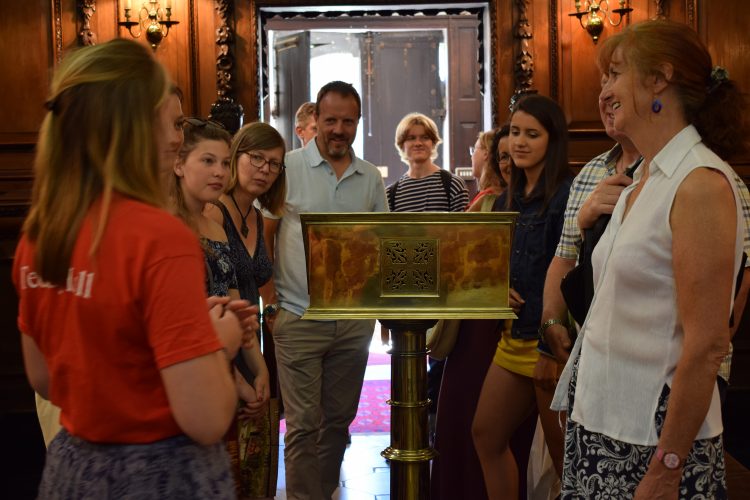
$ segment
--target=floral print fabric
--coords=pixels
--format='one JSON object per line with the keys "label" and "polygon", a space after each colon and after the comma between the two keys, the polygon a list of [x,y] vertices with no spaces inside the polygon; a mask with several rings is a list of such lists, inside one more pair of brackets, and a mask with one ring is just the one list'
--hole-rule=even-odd
{"label": "floral print fabric", "polygon": [[[610,438],[602,434],[588,431],[581,425],[568,418],[566,433],[561,499],[617,499],[632,498],[639,483],[645,475],[656,448],[651,446],[634,445]],[[679,489],[679,498],[692,500],[727,499],[723,444],[721,435],[708,439],[696,440],[686,460]],[[661,431],[665,420],[670,388],[664,385],[654,419],[658,435]],[[568,408],[572,409],[578,364],[576,359],[570,385]]]}

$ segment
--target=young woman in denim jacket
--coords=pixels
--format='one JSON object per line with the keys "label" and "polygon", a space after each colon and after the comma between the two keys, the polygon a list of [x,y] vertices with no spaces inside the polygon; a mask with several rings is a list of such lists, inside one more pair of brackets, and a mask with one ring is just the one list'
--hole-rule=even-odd
{"label": "young woman in denim jacket", "polygon": [[[564,213],[572,177],[567,161],[567,127],[563,112],[553,100],[539,95],[529,95],[518,102],[511,115],[510,154],[513,162],[509,187],[496,201],[493,210],[519,212],[511,250],[509,304],[519,318],[507,322],[493,360],[485,379],[473,424],[472,434],[483,471],[489,498],[513,499],[519,496],[518,464],[508,445],[515,432],[535,409],[535,395],[532,377],[534,367],[539,355],[537,348],[537,334],[541,319],[543,287],[547,268],[553,256],[562,230]],[[527,450],[532,442],[529,435]]]}

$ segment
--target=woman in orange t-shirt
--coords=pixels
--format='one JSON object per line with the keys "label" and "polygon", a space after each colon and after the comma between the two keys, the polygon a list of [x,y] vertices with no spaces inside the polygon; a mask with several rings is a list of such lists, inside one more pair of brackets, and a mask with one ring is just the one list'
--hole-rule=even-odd
{"label": "woman in orange t-shirt", "polygon": [[214,299],[205,304],[203,258],[196,236],[177,219],[164,210],[166,189],[160,181],[171,168],[182,139],[182,114],[179,100],[163,68],[145,46],[120,38],[103,44],[80,49],[66,58],[55,73],[39,138],[32,204],[14,260],[13,279],[19,295],[19,326],[27,375],[34,390],[61,408],[62,431],[50,443],[39,493],[39,498],[234,498],[234,489],[226,452],[220,441],[234,414],[236,395],[227,362],[257,325],[246,302]]}

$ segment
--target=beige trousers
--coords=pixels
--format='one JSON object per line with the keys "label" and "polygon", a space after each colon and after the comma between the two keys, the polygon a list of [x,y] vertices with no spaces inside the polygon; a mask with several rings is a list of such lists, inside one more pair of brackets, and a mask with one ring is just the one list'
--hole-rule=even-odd
{"label": "beige trousers", "polygon": [[35,393],[35,398],[37,413],[45,444],[46,447],[62,428],[59,421],[60,419],[60,409],[47,400],[43,399],[38,393]]}
{"label": "beige trousers", "polygon": [[286,495],[289,500],[328,500],[338,486],[341,464],[347,443],[348,427],[355,418],[366,367],[369,347],[374,329],[375,320],[355,320],[321,321],[301,320],[299,316],[282,309],[276,318],[273,332],[281,391],[284,404],[287,430],[285,436]]}

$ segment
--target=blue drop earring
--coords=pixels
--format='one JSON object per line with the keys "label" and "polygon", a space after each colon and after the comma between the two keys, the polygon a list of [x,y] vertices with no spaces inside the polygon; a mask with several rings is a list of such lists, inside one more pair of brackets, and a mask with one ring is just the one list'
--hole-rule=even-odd
{"label": "blue drop earring", "polygon": [[657,97],[652,101],[651,109],[653,113],[658,114],[662,109],[662,104],[661,100]]}

